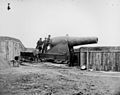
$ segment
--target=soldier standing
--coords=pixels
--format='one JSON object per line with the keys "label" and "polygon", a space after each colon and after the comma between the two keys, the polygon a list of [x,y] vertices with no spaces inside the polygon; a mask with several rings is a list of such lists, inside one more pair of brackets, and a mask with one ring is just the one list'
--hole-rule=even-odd
{"label": "soldier standing", "polygon": [[43,46],[42,53],[45,53],[47,50],[47,38],[45,38],[43,42]]}
{"label": "soldier standing", "polygon": [[42,38],[40,38],[37,43],[36,49],[38,49],[40,53],[42,52],[42,48],[43,44]]}
{"label": "soldier standing", "polygon": [[49,45],[49,49],[51,46],[50,45],[50,41],[51,35],[48,35],[47,42],[47,50]]}
{"label": "soldier standing", "polygon": [[74,51],[73,46],[71,46],[68,42],[69,54],[70,58],[69,59],[70,61],[69,66],[73,66],[74,64]]}
{"label": "soldier standing", "polygon": [[50,44],[50,40],[51,34],[50,36],[49,34],[47,39],[46,37],[43,43],[43,48],[42,53],[46,53],[47,49],[48,51],[49,42]]}

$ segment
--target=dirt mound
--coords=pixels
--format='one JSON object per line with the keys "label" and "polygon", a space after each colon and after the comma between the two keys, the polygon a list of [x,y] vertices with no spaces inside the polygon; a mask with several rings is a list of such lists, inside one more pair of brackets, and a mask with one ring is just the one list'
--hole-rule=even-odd
{"label": "dirt mound", "polygon": [[7,61],[1,56],[0,57],[0,71],[2,69],[9,68],[10,67]]}

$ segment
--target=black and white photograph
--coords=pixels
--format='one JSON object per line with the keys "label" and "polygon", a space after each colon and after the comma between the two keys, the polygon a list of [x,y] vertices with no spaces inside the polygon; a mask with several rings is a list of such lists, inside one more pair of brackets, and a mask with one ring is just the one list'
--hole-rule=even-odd
{"label": "black and white photograph", "polygon": [[120,95],[120,31],[120,0],[0,0],[0,95]]}

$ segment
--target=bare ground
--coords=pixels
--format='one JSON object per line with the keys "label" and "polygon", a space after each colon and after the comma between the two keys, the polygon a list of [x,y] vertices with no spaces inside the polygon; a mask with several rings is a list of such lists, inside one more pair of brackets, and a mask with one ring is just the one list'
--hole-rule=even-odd
{"label": "bare ground", "polygon": [[93,72],[87,71],[82,71],[78,68],[74,67],[68,67],[63,65],[57,66],[59,65],[53,65],[50,63],[45,63],[47,64],[41,63],[37,64],[31,65],[17,67],[1,70],[0,71],[0,95],[120,95],[120,73],[116,72],[99,72],[91,71]]}

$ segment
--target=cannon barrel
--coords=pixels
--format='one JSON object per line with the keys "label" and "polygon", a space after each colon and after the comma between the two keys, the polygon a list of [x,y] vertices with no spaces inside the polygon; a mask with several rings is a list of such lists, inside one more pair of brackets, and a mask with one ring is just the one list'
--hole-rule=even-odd
{"label": "cannon barrel", "polygon": [[72,46],[76,46],[81,45],[90,44],[97,43],[98,42],[98,38],[96,37],[72,37],[68,39],[68,43]]}
{"label": "cannon barrel", "polygon": [[54,46],[61,43],[66,44],[68,44],[72,46],[76,46],[81,45],[90,44],[97,43],[98,42],[98,38],[96,37],[74,37],[64,36],[62,37],[55,37],[50,40],[52,41],[50,41],[52,46]]}

